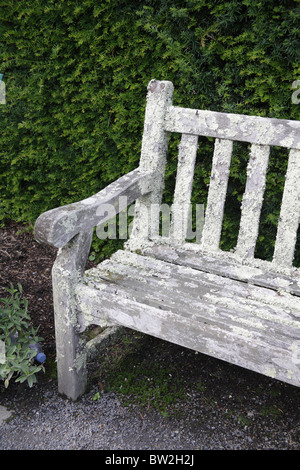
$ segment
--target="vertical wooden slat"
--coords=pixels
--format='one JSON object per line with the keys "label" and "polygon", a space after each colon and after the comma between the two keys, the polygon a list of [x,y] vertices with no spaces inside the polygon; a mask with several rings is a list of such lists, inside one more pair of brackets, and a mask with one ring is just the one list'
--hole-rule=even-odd
{"label": "vertical wooden slat", "polygon": [[171,237],[172,241],[178,243],[183,243],[185,240],[187,232],[187,227],[190,203],[194,173],[194,169],[197,151],[198,141],[198,136],[183,134],[181,140],[179,147],[176,183],[172,208]]}
{"label": "vertical wooden slat", "polygon": [[300,151],[295,149],[290,149],[289,158],[280,214],[278,224],[276,241],[273,259],[274,264],[288,267],[292,266],[300,217]]}
{"label": "vertical wooden slat", "polygon": [[269,159],[270,147],[262,145],[252,144],[247,170],[247,180],[245,190],[242,201],[240,226],[236,250],[236,255],[249,258],[254,256],[255,247],[258,234],[260,217],[266,181],[266,176]]}
{"label": "vertical wooden slat", "polygon": [[207,203],[205,214],[205,219],[201,243],[201,249],[212,251],[218,250],[220,241],[223,217],[230,167],[231,158],[233,146],[233,140],[216,139],[215,143],[212,167]]}

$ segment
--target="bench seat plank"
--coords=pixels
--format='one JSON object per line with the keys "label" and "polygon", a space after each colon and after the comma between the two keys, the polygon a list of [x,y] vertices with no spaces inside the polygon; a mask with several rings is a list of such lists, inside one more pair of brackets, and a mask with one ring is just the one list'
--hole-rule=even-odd
{"label": "bench seat plank", "polygon": [[119,251],[112,258],[85,273],[84,282],[76,286],[77,300],[83,329],[89,324],[117,323],[138,330],[235,364],[296,385],[300,385],[300,372],[296,357],[300,342],[300,310],[293,295],[280,296],[274,291],[184,266],[137,254]]}
{"label": "bench seat plank", "polygon": [[281,271],[270,262],[262,260],[241,260],[236,257],[234,253],[224,252],[205,253],[198,250],[193,252],[192,248],[197,248],[195,244],[187,244],[192,249],[173,247],[165,245],[160,245],[154,244],[143,249],[144,254],[150,256],[177,264],[194,268],[205,272],[212,273],[251,284],[275,290],[279,292],[285,291],[295,295],[300,296],[300,270],[297,268],[285,270],[283,268]]}

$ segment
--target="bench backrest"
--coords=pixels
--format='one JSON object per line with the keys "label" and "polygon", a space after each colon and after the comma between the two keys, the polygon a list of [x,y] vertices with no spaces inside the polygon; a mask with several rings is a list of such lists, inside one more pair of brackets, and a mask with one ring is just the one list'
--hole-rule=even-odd
{"label": "bench backrest", "polygon": [[171,82],[151,80],[148,89],[140,165],[141,171],[154,171],[156,175],[153,191],[137,201],[134,228],[131,236],[146,241],[154,233],[153,226],[157,227],[156,232],[158,233],[159,220],[149,219],[150,207],[161,203],[164,184],[165,167],[169,132],[182,133],[178,156],[178,165],[172,213],[172,223],[178,239],[178,231],[181,226],[181,244],[185,243],[187,211],[190,202],[198,142],[198,136],[206,136],[215,138],[212,167],[201,242],[198,248],[206,252],[218,252],[219,248],[233,145],[234,140],[252,144],[247,169],[247,179],[241,207],[241,219],[235,255],[238,259],[253,258],[257,239],[271,145],[289,148],[289,157],[272,264],[287,267],[292,267],[300,215],[300,121],[273,119],[254,116],[231,114],[176,107],[172,106],[173,86]]}

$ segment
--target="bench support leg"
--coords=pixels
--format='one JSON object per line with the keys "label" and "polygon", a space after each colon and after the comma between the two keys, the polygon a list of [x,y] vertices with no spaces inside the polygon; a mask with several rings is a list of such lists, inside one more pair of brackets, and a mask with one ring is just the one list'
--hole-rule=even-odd
{"label": "bench support leg", "polygon": [[75,291],[75,287],[82,277],[91,243],[92,233],[80,233],[69,242],[66,246],[59,250],[52,272],[55,327],[58,382],[58,387],[59,393],[66,395],[70,399],[75,400],[85,392],[87,379],[86,366],[86,345],[84,335],[78,333],[78,323],[76,307]]}

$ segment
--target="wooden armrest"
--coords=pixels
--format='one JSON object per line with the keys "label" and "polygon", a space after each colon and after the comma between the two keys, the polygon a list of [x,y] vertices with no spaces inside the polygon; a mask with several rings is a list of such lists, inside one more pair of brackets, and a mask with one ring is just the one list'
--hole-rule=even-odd
{"label": "wooden armrest", "polygon": [[141,196],[150,192],[152,187],[153,173],[141,172],[138,168],[123,176],[96,194],[88,198],[81,201],[47,211],[39,216],[35,224],[34,232],[37,241],[43,243],[59,248],[63,247],[67,243],[79,232],[91,230],[100,223],[107,221],[111,217],[110,213],[102,211],[100,206],[109,205],[114,207],[116,214],[125,207],[119,207],[119,198],[125,196],[127,200],[125,199],[127,206]]}

